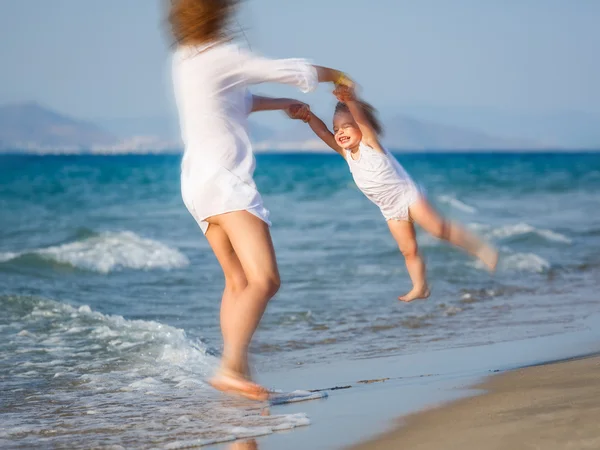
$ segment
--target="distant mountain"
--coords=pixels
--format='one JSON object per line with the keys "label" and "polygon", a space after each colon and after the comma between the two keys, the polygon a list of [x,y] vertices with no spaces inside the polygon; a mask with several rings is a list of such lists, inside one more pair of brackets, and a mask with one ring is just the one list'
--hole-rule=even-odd
{"label": "distant mountain", "polygon": [[[102,128],[107,130],[112,134],[122,139],[127,139],[133,136],[150,136],[163,141],[169,141],[174,142],[180,140],[180,131],[177,117],[173,117],[166,115],[141,118],[103,119],[94,120],[94,122],[99,124]],[[261,142],[275,134],[275,130],[273,128],[259,124],[250,119],[250,136],[253,142]]]}
{"label": "distant mountain", "polygon": [[524,112],[508,111],[486,107],[423,107],[413,106],[404,108],[407,114],[419,120],[426,120],[458,127],[479,130],[494,136],[515,137],[543,142],[553,146],[575,149],[600,149],[600,113],[569,111]]}
{"label": "distant mountain", "polygon": [[0,106],[0,148],[15,150],[21,150],[51,148],[68,149],[88,149],[96,145],[113,145],[117,143],[117,138],[93,124],[68,117],[46,108],[36,103],[24,103]]}
{"label": "distant mountain", "polygon": [[[0,106],[0,150],[21,151],[54,151],[108,153],[127,153],[174,152],[181,148],[177,120],[168,116],[133,119],[116,119],[100,121],[109,132],[90,122],[74,119],[50,110],[34,103]],[[429,150],[442,151],[458,150],[462,151],[491,150],[538,150],[559,147],[546,145],[536,140],[499,137],[464,127],[447,125],[406,116],[396,116],[389,120],[384,120],[385,126],[384,144],[391,149],[425,151]],[[324,143],[314,136],[308,125],[297,121],[290,121],[275,128],[250,119],[250,136],[257,151],[283,150],[290,151],[322,151],[327,149]]]}
{"label": "distant mountain", "polygon": [[420,120],[405,116],[397,116],[386,123],[385,134],[383,140],[389,148],[416,150],[484,150],[547,149],[548,146],[534,140],[503,138],[466,128],[444,125],[438,123]]}
{"label": "distant mountain", "polygon": [[[389,148],[416,150],[486,150],[493,149],[512,150],[543,149],[552,147],[534,139],[505,138],[466,127],[447,125],[406,116],[393,116],[391,120],[384,121],[386,126],[384,142]],[[249,133],[256,149],[261,151],[276,150],[310,150],[317,151],[328,149],[310,130],[306,124],[294,121],[280,121],[273,127],[266,125],[264,121],[258,122],[251,117]],[[112,132],[124,138],[133,135],[144,135],[153,136],[165,140],[178,140],[177,119],[166,117],[149,117],[145,119],[130,119],[103,121],[99,122]]]}
{"label": "distant mountain", "polygon": [[249,134],[252,142],[262,142],[271,138],[276,134],[276,130],[268,126],[262,125],[250,120],[249,123]]}
{"label": "distant mountain", "polygon": [[[531,140],[501,138],[465,128],[442,125],[437,123],[419,120],[404,116],[397,116],[390,120],[384,121],[385,131],[382,141],[388,148],[400,150],[528,150],[546,149],[549,147],[542,143]],[[277,150],[300,149],[319,150],[327,148],[311,131],[307,124],[295,122],[287,128],[265,136],[263,140],[257,142],[256,147],[260,150]]]}
{"label": "distant mountain", "polygon": [[121,139],[128,139],[134,136],[151,136],[161,140],[176,141],[180,139],[180,134],[179,125],[176,117],[166,115],[162,116],[155,116],[136,118],[127,118],[93,119],[94,123]]}

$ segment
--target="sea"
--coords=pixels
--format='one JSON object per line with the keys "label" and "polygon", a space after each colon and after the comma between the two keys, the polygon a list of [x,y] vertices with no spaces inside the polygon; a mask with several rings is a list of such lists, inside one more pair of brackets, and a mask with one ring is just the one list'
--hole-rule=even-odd
{"label": "sea", "polygon": [[[189,448],[309,425],[311,419],[304,413],[261,415],[262,405],[225,398],[208,387],[205,380],[217,366],[222,344],[217,320],[224,277],[202,234],[180,197],[180,155],[14,155],[0,155],[0,448]],[[398,159],[442,214],[467,226],[500,248],[498,271],[493,277],[469,257],[420,231],[417,240],[426,259],[432,294],[428,300],[404,304],[396,299],[411,288],[402,257],[378,209],[356,189],[345,162],[336,155],[297,153],[257,155],[256,182],[271,213],[273,237],[282,279],[282,289],[270,303],[251,348],[255,374],[309,367],[335,360],[363,360],[556,335],[583,329],[587,318],[600,312],[600,154],[596,153],[396,153]]]}

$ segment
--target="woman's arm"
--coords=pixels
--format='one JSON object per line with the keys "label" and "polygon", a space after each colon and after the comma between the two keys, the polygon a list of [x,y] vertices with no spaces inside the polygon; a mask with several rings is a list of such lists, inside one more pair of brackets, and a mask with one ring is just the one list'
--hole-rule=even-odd
{"label": "woman's arm", "polygon": [[258,56],[250,52],[240,50],[232,61],[232,70],[238,73],[240,81],[250,84],[256,84],[268,82],[276,82],[295,86],[305,93],[316,89],[319,82],[330,82],[350,86],[355,85],[344,73],[337,70],[320,66],[314,66],[304,59],[270,59]]}
{"label": "woman's arm", "polygon": [[296,105],[300,106],[305,105],[303,102],[294,99],[286,98],[275,98],[252,95],[252,103],[251,112],[265,111],[278,110],[288,110],[291,106]]}
{"label": "woman's arm", "polygon": [[368,146],[381,152],[385,152],[380,144],[378,136],[376,132],[372,127],[357,99],[353,88],[344,86],[339,86],[334,90],[334,94],[341,102],[345,103],[358,126],[362,134],[362,141]]}
{"label": "woman's arm", "polygon": [[313,66],[317,72],[319,82],[331,82],[337,85],[341,85],[353,88],[355,84],[345,73],[338,70],[320,66]]}

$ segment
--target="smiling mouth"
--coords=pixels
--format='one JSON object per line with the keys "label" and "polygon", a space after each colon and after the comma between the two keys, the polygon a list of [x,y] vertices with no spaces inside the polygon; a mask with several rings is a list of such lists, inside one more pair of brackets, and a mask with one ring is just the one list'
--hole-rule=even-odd
{"label": "smiling mouth", "polygon": [[350,138],[346,136],[343,136],[339,138],[339,142],[342,144],[347,143],[350,139]]}

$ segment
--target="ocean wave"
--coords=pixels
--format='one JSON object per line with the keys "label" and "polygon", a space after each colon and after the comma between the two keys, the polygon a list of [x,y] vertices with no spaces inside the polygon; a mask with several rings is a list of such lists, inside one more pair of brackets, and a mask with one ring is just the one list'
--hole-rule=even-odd
{"label": "ocean wave", "polygon": [[[55,358],[68,360],[75,355],[68,351],[77,348],[78,352],[92,352],[110,353],[114,356],[130,352],[132,348],[141,346],[146,347],[146,352],[141,354],[135,351],[138,360],[150,358],[146,361],[154,363],[162,361],[174,365],[187,364],[195,360],[194,368],[206,375],[207,370],[216,360],[206,353],[206,347],[200,342],[190,342],[187,338],[184,330],[154,321],[130,320],[118,315],[106,315],[93,310],[87,305],[76,307],[52,300],[20,296],[0,296],[0,306],[5,313],[8,323],[20,329],[14,334],[20,338],[34,340],[39,351],[43,347],[46,353],[64,354]],[[35,364],[49,366],[56,365],[51,362]],[[32,342],[23,340],[24,348]],[[74,359],[74,367],[78,366],[78,358]]]}
{"label": "ocean wave", "polygon": [[[4,326],[0,334],[0,359],[11,365],[11,379],[0,380],[0,390],[7,395],[4,407],[19,409],[6,420],[0,432],[0,438],[7,439],[16,446],[24,446],[41,435],[51,436],[48,445],[69,448],[106,446],[116,436],[131,443],[135,447],[184,448],[267,434],[310,424],[308,418],[302,414],[263,415],[262,408],[266,405],[223,397],[207,386],[205,379],[217,368],[218,360],[207,352],[204,342],[190,340],[184,330],[155,321],[131,320],[120,316],[103,314],[85,305],[77,307],[51,300],[29,297],[0,295],[0,307],[4,312]],[[32,396],[44,402],[23,402],[21,391],[33,389]],[[51,433],[57,429],[76,430],[89,429],[89,433]],[[108,418],[99,427],[97,418]],[[52,380],[52,387],[45,389],[47,380]]]}
{"label": "ocean wave", "polygon": [[[164,449],[174,450],[194,448],[224,443],[240,439],[249,439],[267,435],[280,431],[286,431],[298,427],[309,425],[310,421],[307,415],[303,413],[286,414],[286,421],[281,423],[276,423],[269,425],[258,427],[236,427],[230,430],[231,434],[213,438],[205,439],[175,441],[166,445]],[[269,416],[265,417],[268,423]],[[281,416],[274,416],[277,418],[283,417]]]}
{"label": "ocean wave", "polygon": [[[493,227],[492,225],[480,223],[469,223],[468,228],[480,235],[485,239],[491,241],[504,241],[518,239],[524,239],[533,237],[535,239],[543,239],[544,241],[559,244],[570,244],[574,241],[569,237],[565,235],[549,229],[537,228],[526,223],[511,224],[498,227]],[[426,233],[422,233],[419,237],[419,243],[421,247],[435,247],[441,245],[439,240]]]}
{"label": "ocean wave", "polygon": [[508,271],[512,270],[533,272],[537,273],[541,273],[545,272],[551,268],[551,264],[543,258],[533,253],[515,253],[505,257],[500,260],[500,268]]}
{"label": "ocean wave", "polygon": [[104,274],[125,269],[144,270],[181,268],[190,264],[188,258],[178,250],[167,246],[159,242],[141,237],[130,231],[105,232],[85,238],[81,240],[51,247],[14,252],[0,253],[0,263],[30,257],[43,261],[68,265],[80,269],[98,272]]}
{"label": "ocean wave", "polygon": [[473,214],[477,212],[476,208],[463,202],[452,196],[448,195],[441,195],[437,197],[439,201],[461,211],[468,213]]}
{"label": "ocean wave", "polygon": [[[551,267],[550,262],[543,258],[533,253],[513,253],[506,255],[501,255],[499,259],[497,270],[502,271],[515,271],[524,272],[543,273],[548,271]],[[481,270],[486,270],[485,266],[478,260],[474,261],[470,261],[466,264]]]}
{"label": "ocean wave", "polygon": [[572,243],[572,239],[560,233],[548,229],[538,228],[526,223],[520,223],[507,225],[496,228],[486,224],[471,223],[468,227],[481,233],[488,239],[508,239],[528,235],[536,235],[548,241],[567,244]]}
{"label": "ocean wave", "polygon": [[18,257],[21,254],[10,252],[0,252],[0,263],[9,261]]}
{"label": "ocean wave", "polygon": [[447,317],[450,317],[455,315],[463,311],[463,309],[459,307],[455,306],[449,306],[443,311],[443,315]]}

